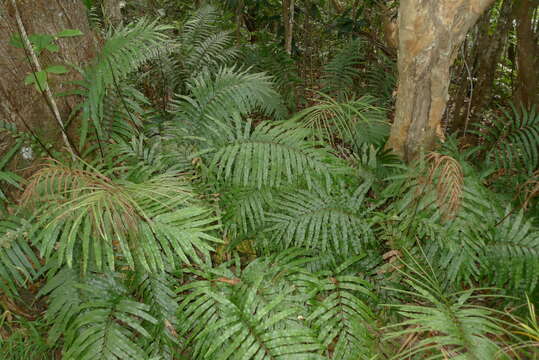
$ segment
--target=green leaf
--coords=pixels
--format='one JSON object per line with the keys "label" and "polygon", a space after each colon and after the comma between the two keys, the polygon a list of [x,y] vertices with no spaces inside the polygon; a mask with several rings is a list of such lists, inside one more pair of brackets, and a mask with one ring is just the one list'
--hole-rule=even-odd
{"label": "green leaf", "polygon": [[21,38],[20,35],[16,34],[14,34],[11,38],[9,44],[17,48],[21,48],[21,50],[24,46]]}
{"label": "green leaf", "polygon": [[59,65],[55,65],[47,68],[44,70],[48,73],[59,74],[64,74],[69,72],[69,71],[65,66]]}
{"label": "green leaf", "polygon": [[58,46],[54,42],[54,37],[50,35],[46,34],[33,34],[28,36],[29,40],[34,47],[34,49],[38,56],[42,50],[48,50],[51,52],[56,52],[59,50]]}
{"label": "green leaf", "polygon": [[24,81],[25,85],[29,85],[34,84],[35,88],[40,92],[48,88],[47,75],[46,71],[38,71],[40,72],[35,72],[30,74],[26,76]]}
{"label": "green leaf", "polygon": [[66,29],[64,30],[63,30],[56,35],[57,38],[61,38],[72,37],[81,36],[85,34],[81,31],[77,29]]}
{"label": "green leaf", "polygon": [[58,52],[59,50],[59,46],[57,44],[53,43],[52,43],[48,45],[45,49],[51,52]]}

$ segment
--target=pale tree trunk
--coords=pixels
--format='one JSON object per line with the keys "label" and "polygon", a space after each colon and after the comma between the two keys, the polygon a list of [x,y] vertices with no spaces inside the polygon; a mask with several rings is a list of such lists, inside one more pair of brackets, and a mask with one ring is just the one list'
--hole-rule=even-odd
{"label": "pale tree trunk", "polygon": [[[44,143],[62,144],[62,133],[56,114],[65,122],[79,99],[71,97],[55,98],[57,111],[51,107],[49,99],[31,86],[24,85],[24,78],[35,70],[35,61],[31,61],[31,56],[23,50],[10,45],[10,37],[20,34],[20,28],[17,24],[15,11],[7,0],[0,4],[0,31],[3,35],[0,39],[0,68],[2,72],[0,79],[0,120],[15,124],[19,131],[32,132]],[[80,0],[16,0],[23,28],[28,35],[37,34],[56,34],[65,29],[77,29],[83,32],[85,36],[58,39],[59,51],[54,54],[44,50],[38,58],[41,67],[45,68],[51,65],[62,65],[71,64],[80,66],[86,61],[94,57],[96,45],[87,20],[86,9]],[[66,75],[50,75],[48,82],[53,94],[67,91],[71,87],[65,83],[78,78],[77,73],[73,69]]]}
{"label": "pale tree trunk", "polygon": [[283,19],[284,25],[285,47],[285,51],[290,55],[292,52],[293,29],[294,21],[294,14],[295,0],[283,0],[282,7],[283,5]]}
{"label": "pale tree trunk", "polygon": [[520,103],[529,108],[533,105],[537,105],[539,101],[539,34],[534,32],[534,28],[532,20],[533,16],[539,5],[538,1],[528,0],[519,0],[516,13],[517,27],[517,68],[518,72],[517,83],[515,94],[516,103]]}
{"label": "pale tree trunk", "polygon": [[398,64],[399,76],[395,119],[392,127],[388,146],[398,155],[407,161],[415,159],[422,150],[428,151],[434,147],[437,138],[442,136],[441,121],[447,104],[450,75],[450,68],[454,61],[459,47],[462,43],[468,31],[482,14],[495,0],[401,0],[399,10],[399,43]]}

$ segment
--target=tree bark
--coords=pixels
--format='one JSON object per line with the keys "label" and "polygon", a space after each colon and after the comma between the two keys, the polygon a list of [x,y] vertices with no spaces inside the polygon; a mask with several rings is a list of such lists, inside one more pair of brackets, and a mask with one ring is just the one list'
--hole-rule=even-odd
{"label": "tree bark", "polygon": [[285,47],[285,51],[290,55],[292,52],[293,29],[294,21],[294,14],[295,0],[283,0],[283,19],[284,25]]}
{"label": "tree bark", "polygon": [[[10,45],[10,37],[19,34],[14,8],[5,0],[0,6],[0,32],[4,34],[0,40],[0,68],[2,72],[0,79],[0,96],[1,100],[0,119],[15,124],[20,131],[33,131],[44,143],[60,143],[62,135],[58,122],[42,94],[30,86],[24,85],[24,78],[35,70],[32,66],[23,50]],[[23,25],[28,35],[35,34],[47,34],[54,35],[65,29],[79,29],[86,35],[78,37],[60,39],[56,42],[60,48],[55,54],[44,50],[39,57],[39,61],[43,67],[68,64],[81,65],[87,60],[95,56],[95,41],[88,24],[86,13],[86,9],[80,0],[17,0],[17,5]],[[67,75],[50,75],[48,82],[52,93],[58,93],[66,91],[71,88],[63,83],[77,78],[76,72],[72,70]],[[64,97],[55,99],[60,117],[66,120],[77,102],[76,98]]]}
{"label": "tree bark", "polygon": [[515,102],[520,103],[528,108],[533,105],[537,105],[539,101],[539,34],[534,31],[532,19],[539,5],[539,1],[527,0],[519,0],[516,11],[517,29],[517,84],[515,92]]}
{"label": "tree bark", "polygon": [[495,0],[401,0],[399,10],[399,41],[398,68],[399,72],[396,111],[388,145],[398,155],[407,161],[415,159],[423,150],[427,151],[433,148],[437,138],[442,136],[441,123],[448,99],[449,73],[458,49],[470,29],[481,15]]}
{"label": "tree bark", "polygon": [[470,60],[475,60],[475,63],[467,65],[471,67],[469,75],[467,72],[462,83],[462,89],[459,89],[459,93],[455,100],[455,109],[451,126],[451,131],[467,130],[470,124],[480,121],[482,112],[489,106],[492,96],[493,84],[496,77],[497,68],[505,47],[509,33],[512,27],[513,9],[514,0],[504,0],[496,25],[496,29],[492,32],[490,17],[490,13],[485,13],[482,22],[476,41],[475,47]]}
{"label": "tree bark", "polygon": [[108,25],[115,26],[119,25],[122,21],[122,16],[121,9],[120,0],[103,0],[102,7],[103,5],[103,12],[105,20]]}

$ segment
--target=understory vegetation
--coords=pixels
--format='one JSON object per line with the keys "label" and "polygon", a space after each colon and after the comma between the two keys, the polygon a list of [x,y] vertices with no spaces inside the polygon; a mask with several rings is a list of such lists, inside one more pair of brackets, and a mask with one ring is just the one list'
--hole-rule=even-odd
{"label": "understory vegetation", "polygon": [[[486,120],[470,126],[465,144],[458,133],[448,135],[433,152],[427,152],[411,163],[403,162],[386,148],[394,105],[395,59],[381,51],[373,62],[367,40],[344,33],[345,24],[338,24],[330,51],[300,66],[267,31],[257,34],[257,41],[246,41],[234,31],[234,17],[225,1],[223,6],[204,5],[197,9],[178,5],[163,8],[168,16],[137,18],[107,30],[100,9],[89,7],[89,19],[104,39],[98,54],[79,70],[80,78],[65,95],[79,99],[70,119],[72,154],[40,141],[6,121],[0,122],[1,133],[10,138],[10,146],[0,154],[0,346],[4,359],[149,359],[153,360],[302,359],[369,360],[402,359],[539,359],[539,326],[535,308],[539,299],[539,113],[536,108],[501,101]],[[8,164],[23,151],[31,151],[37,163],[28,177]]]}

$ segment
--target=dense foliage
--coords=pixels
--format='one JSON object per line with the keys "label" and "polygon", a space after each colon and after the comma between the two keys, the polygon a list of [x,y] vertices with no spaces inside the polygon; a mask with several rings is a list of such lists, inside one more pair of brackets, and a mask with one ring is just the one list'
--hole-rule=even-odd
{"label": "dense foliage", "polygon": [[[76,158],[51,148],[30,177],[23,178],[6,165],[21,149],[34,148],[37,154],[41,145],[5,122],[0,127],[16,144],[0,156],[0,235],[1,347],[6,359],[342,359],[539,359],[539,328],[534,310],[539,298],[539,210],[536,197],[539,192],[539,112],[516,105],[471,129],[476,143],[466,147],[454,135],[412,164],[405,164],[386,151],[395,79],[394,60],[381,51],[373,64],[363,41],[349,32],[345,14],[334,20],[334,53],[318,57],[307,68],[317,74],[299,72],[293,59],[261,30],[257,42],[237,41],[230,29],[236,4],[229,0],[223,8],[204,6],[197,9],[162,1],[163,17],[157,20],[140,19],[105,32],[100,9],[88,7],[96,30],[106,39],[99,54],[83,70],[74,95],[79,97]],[[272,25],[270,0],[262,12],[253,10],[264,2],[246,1],[245,13],[249,20]],[[146,10],[134,4],[125,9],[132,18]]]}

